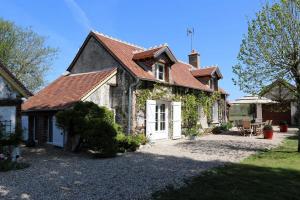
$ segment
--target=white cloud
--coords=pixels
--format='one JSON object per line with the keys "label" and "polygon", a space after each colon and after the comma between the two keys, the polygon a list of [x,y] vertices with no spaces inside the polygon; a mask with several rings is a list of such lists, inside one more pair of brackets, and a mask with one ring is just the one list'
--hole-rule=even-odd
{"label": "white cloud", "polygon": [[76,0],[65,0],[65,2],[71,11],[75,20],[79,23],[86,29],[89,31],[93,28],[92,27],[91,23],[83,9],[74,1]]}

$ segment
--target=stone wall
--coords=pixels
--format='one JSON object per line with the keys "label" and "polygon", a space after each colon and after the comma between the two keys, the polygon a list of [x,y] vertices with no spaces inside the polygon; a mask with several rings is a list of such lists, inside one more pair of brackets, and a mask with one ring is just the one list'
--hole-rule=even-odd
{"label": "stone wall", "polygon": [[121,65],[95,38],[91,37],[74,63],[70,73],[82,73],[87,72],[98,71],[114,67],[117,67],[116,83],[113,85],[106,84],[88,98],[88,100],[92,101],[100,105],[103,105],[115,110],[115,114],[116,122],[120,124],[126,133],[128,123],[128,98],[129,93],[128,91],[130,84],[134,82],[133,78]]}
{"label": "stone wall", "polygon": [[71,70],[71,73],[79,73],[97,71],[114,67],[119,67],[121,66],[117,60],[98,42],[95,38],[91,37],[86,44],[82,51],[80,55],[74,63]]}

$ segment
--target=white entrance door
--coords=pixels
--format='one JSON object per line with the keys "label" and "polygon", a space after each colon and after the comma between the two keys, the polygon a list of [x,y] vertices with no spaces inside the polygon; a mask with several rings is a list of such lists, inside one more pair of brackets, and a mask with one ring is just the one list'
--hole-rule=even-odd
{"label": "white entrance door", "polygon": [[166,103],[157,101],[149,100],[147,100],[146,115],[146,121],[147,119],[146,126],[146,133],[147,137],[151,140],[163,139],[167,139],[168,137],[168,108]]}
{"label": "white entrance door", "polygon": [[180,139],[181,137],[181,102],[172,102],[172,110],[173,130],[172,139]]}
{"label": "white entrance door", "polygon": [[64,135],[63,130],[56,126],[56,119],[57,118],[53,117],[53,121],[52,125],[53,129],[52,128],[53,132],[53,140],[52,144],[56,146],[63,147],[64,145]]}

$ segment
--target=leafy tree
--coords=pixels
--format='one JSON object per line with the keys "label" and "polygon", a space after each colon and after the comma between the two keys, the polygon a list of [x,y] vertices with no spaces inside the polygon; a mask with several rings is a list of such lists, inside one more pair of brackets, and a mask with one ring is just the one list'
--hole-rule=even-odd
{"label": "leafy tree", "polygon": [[[280,78],[290,82],[295,83],[296,87],[295,95],[297,99],[298,110],[300,110],[300,0],[282,0],[273,4],[266,3],[266,5],[256,14],[256,18],[248,22],[248,34],[244,36],[238,56],[239,63],[233,67],[233,71],[238,77],[233,81],[240,86],[240,89],[247,93],[258,94],[263,87]],[[297,148],[300,153],[300,141]],[[300,140],[300,133],[299,135],[299,142]]]}
{"label": "leafy tree", "polygon": [[30,28],[24,28],[17,26],[12,22],[4,20],[0,18],[0,59],[10,70],[29,90],[34,91],[38,90],[45,83],[44,76],[56,55],[57,49],[52,48],[46,45],[46,41],[44,37],[41,36],[36,33]]}

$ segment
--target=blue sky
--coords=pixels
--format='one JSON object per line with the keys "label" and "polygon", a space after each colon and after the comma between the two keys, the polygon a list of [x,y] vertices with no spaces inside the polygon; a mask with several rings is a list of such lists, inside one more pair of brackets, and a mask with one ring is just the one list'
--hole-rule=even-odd
{"label": "blue sky", "polygon": [[237,61],[236,59],[243,34],[247,33],[247,19],[251,19],[262,6],[262,0],[195,0],[191,1],[185,0],[112,0],[108,1],[100,0],[45,0],[41,1],[31,0],[21,1],[23,0],[1,0],[0,7],[0,17],[5,19],[14,21],[17,25],[24,26],[31,26],[34,31],[48,38],[47,42],[50,46],[59,48],[59,53],[53,65],[46,78],[48,83],[54,80],[66,70],[87,35],[91,29],[133,43],[146,47],[150,47],[159,44],[168,43],[174,53],[179,59],[187,61],[187,56],[190,51],[190,41],[186,34],[187,27],[194,27],[195,31],[194,42],[194,47],[201,55],[201,66],[219,65],[224,77],[219,84],[231,94],[229,98],[234,99],[244,95],[237,86],[233,85],[232,80],[233,76],[232,67]]}

